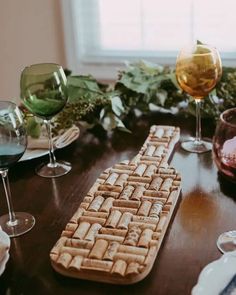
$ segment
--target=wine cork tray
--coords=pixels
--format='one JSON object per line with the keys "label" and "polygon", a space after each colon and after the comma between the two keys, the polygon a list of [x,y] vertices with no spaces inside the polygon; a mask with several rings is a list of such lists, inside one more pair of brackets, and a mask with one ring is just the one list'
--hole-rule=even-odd
{"label": "wine cork tray", "polygon": [[181,177],[176,170],[168,165],[168,160],[180,135],[180,131],[177,126],[151,126],[150,132],[139,153],[130,161],[124,161],[104,171],[98,178],[83,200],[79,207],[66,226],[57,242],[50,252],[51,265],[55,270],[63,275],[72,277],[118,284],[130,284],[140,281],[150,272],[168,227],[180,194]]}

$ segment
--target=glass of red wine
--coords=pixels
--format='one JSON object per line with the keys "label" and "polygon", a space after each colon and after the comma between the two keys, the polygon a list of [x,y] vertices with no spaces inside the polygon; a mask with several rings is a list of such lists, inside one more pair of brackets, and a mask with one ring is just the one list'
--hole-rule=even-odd
{"label": "glass of red wine", "polygon": [[[213,138],[213,158],[218,168],[220,174],[236,185],[236,108],[232,108],[223,112],[220,116],[220,118],[216,128],[215,134]],[[232,230],[221,234],[217,241],[217,245],[221,252],[226,252],[236,250],[236,230]]]}
{"label": "glass of red wine", "polygon": [[25,151],[27,146],[27,137],[22,114],[18,107],[14,103],[7,101],[0,101],[0,172],[6,197],[8,209],[9,213],[0,217],[0,227],[11,237],[15,237],[23,234],[27,232],[35,225],[35,221],[34,217],[28,213],[24,212],[14,212],[11,195],[10,187],[8,177],[8,170],[21,158]]}

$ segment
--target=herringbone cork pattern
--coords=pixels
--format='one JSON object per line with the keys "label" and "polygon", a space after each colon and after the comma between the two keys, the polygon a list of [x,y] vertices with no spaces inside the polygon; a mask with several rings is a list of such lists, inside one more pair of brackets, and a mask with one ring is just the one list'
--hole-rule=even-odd
{"label": "herringbone cork pattern", "polygon": [[137,156],[132,159],[116,164],[102,173],[88,192],[83,201],[62,232],[61,236],[51,251],[50,256],[52,265],[55,270],[64,275],[73,277],[119,284],[130,284],[141,280],[150,272],[162,242],[175,207],[180,193],[180,176],[174,168],[170,167],[167,162],[180,135],[179,127],[167,126],[152,126],[149,135]]}

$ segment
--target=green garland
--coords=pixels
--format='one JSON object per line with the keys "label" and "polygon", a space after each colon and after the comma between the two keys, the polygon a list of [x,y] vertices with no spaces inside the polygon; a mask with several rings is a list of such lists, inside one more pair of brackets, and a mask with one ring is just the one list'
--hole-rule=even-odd
{"label": "green garland", "polygon": [[[174,69],[170,67],[164,67],[144,61],[128,65],[124,71],[119,72],[118,78],[114,86],[101,84],[91,76],[78,76],[68,75],[68,85],[69,99],[65,108],[53,119],[53,130],[55,134],[62,129],[66,129],[75,124],[81,124],[89,129],[97,125],[101,125],[107,132],[116,128],[129,132],[123,122],[132,111],[137,110],[146,113],[154,109],[164,109],[173,112],[183,112],[187,114],[195,115],[195,108],[194,101],[180,89],[176,81]],[[236,68],[223,68],[223,74],[221,80],[216,87],[203,102],[202,111],[202,116],[216,120],[221,112],[226,109],[235,106],[236,92]],[[40,123],[26,112],[26,117],[28,133],[34,137],[38,137],[40,133]]]}

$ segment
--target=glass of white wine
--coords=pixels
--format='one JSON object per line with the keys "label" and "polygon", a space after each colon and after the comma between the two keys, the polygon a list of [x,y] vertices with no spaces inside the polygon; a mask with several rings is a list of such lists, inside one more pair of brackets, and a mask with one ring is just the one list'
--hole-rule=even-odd
{"label": "glass of white wine", "polygon": [[51,63],[44,63],[40,64],[35,64],[27,67],[22,71],[20,84],[21,88],[21,96],[24,106],[37,117],[42,118],[46,126],[49,140],[49,163],[43,163],[35,169],[37,174],[43,177],[49,178],[58,177],[67,174],[71,169],[71,164],[64,161],[57,161],[54,152],[54,148],[52,140],[51,119],[63,109],[66,104],[68,99],[67,86],[67,80],[63,68],[59,65]]}
{"label": "glass of white wine", "polygon": [[220,78],[222,73],[222,68],[220,56],[216,48],[208,45],[196,44],[196,45],[187,47],[182,49],[178,55],[176,63],[176,77],[179,84],[182,89],[188,94],[194,98],[196,105],[196,137],[192,140],[185,141],[181,145],[183,149],[190,152],[201,153],[206,152],[212,150],[212,143],[209,141],[203,140],[201,134],[201,103],[205,98],[213,89]]}

